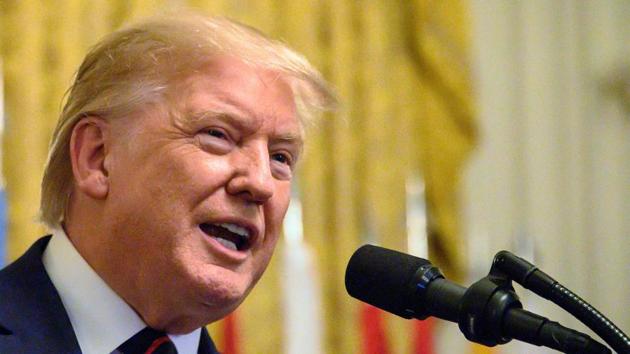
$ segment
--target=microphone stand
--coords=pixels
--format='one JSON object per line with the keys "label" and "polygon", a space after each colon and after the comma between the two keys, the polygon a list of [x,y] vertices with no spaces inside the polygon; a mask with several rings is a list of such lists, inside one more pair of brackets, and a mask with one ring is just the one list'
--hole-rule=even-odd
{"label": "microphone stand", "polygon": [[500,251],[495,256],[492,267],[497,272],[506,274],[523,287],[556,304],[574,316],[597,334],[617,352],[630,354],[630,338],[613,323],[596,309],[564,286],[529,262],[507,251]]}
{"label": "microphone stand", "polygon": [[458,320],[459,328],[468,340],[490,346],[508,343],[512,338],[539,346],[544,346],[567,353],[611,353],[610,349],[586,335],[523,309],[518,297],[513,288],[510,277],[494,262],[488,275],[470,286],[463,295]]}

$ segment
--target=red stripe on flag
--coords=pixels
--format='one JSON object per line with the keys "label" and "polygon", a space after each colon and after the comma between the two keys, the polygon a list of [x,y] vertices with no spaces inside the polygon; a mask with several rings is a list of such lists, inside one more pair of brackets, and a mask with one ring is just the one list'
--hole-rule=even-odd
{"label": "red stripe on flag", "polygon": [[387,338],[383,321],[383,312],[377,308],[366,304],[362,304],[361,312],[360,315],[362,343],[362,354],[389,354],[389,347],[387,342]]}
{"label": "red stripe on flag", "polygon": [[412,354],[435,354],[434,337],[434,332],[435,320],[432,318],[428,318],[422,321],[418,320],[413,320],[413,348]]}
{"label": "red stripe on flag", "polygon": [[238,329],[236,312],[234,312],[229,315],[223,319],[223,354],[239,354],[240,352],[238,345],[239,340],[238,335]]}

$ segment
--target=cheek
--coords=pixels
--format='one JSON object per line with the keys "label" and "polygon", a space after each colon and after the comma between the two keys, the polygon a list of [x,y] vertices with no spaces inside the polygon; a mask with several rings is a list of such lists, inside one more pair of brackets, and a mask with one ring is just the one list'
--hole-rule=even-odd
{"label": "cheek", "polygon": [[157,192],[164,196],[164,198],[174,202],[174,204],[183,203],[192,208],[205,200],[217,190],[226,184],[230,175],[230,165],[226,158],[219,156],[213,156],[201,151],[192,151],[194,152],[181,153],[170,157],[154,169],[153,173],[156,183]]}
{"label": "cheek", "polygon": [[227,183],[233,168],[227,156],[221,156],[213,155],[200,150],[189,155],[181,156],[179,163],[174,167],[175,173],[182,174],[182,187],[188,187],[196,189],[213,189],[224,185]]}
{"label": "cheek", "polygon": [[267,232],[272,233],[277,237],[282,227],[284,218],[288,208],[290,200],[290,190],[291,186],[290,182],[280,181],[276,187],[273,198],[265,207],[265,213]]}
{"label": "cheek", "polygon": [[276,193],[273,198],[273,201],[265,206],[265,224],[266,228],[265,233],[265,238],[263,246],[263,251],[264,255],[262,256],[265,267],[266,266],[274,250],[279,238],[282,228],[285,215],[288,208],[290,197],[290,184],[286,183],[282,188],[276,190]]}
{"label": "cheek", "polygon": [[263,248],[258,252],[252,265],[251,274],[251,285],[249,286],[254,286],[260,279],[264,273],[268,266],[270,262],[274,252],[278,237],[275,237],[268,240],[265,244]]}

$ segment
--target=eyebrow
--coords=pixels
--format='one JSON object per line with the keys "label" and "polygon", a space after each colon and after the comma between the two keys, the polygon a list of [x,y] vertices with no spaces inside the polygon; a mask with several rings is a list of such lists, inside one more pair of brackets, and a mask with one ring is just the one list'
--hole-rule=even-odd
{"label": "eyebrow", "polygon": [[[217,118],[243,129],[247,128],[247,116],[238,112],[238,109],[233,110],[211,109],[191,113],[188,118],[192,121],[199,121],[210,118]],[[286,133],[280,134],[271,138],[271,142],[286,143],[296,145],[301,153],[304,145],[303,135],[300,133],[295,134],[295,133],[288,132]]]}
{"label": "eyebrow", "polygon": [[297,152],[299,156],[303,151],[304,145],[304,140],[302,136],[300,135],[293,134],[289,133],[290,134],[284,134],[273,138],[272,141],[274,142],[285,143],[293,145],[297,147]]}
{"label": "eyebrow", "polygon": [[235,123],[240,126],[245,126],[246,116],[240,113],[233,111],[217,109],[210,109],[206,110],[195,112],[190,113],[188,117],[189,121],[200,121],[209,118],[217,118],[228,121],[232,123]]}
{"label": "eyebrow", "polygon": [[251,116],[251,117],[255,116],[254,112],[247,110],[229,97],[224,97],[222,95],[220,100],[228,109],[223,108],[213,109],[207,109],[197,112],[192,111],[191,118],[200,120],[209,117],[221,118],[238,124],[239,125],[244,127],[248,117]]}
{"label": "eyebrow", "polygon": [[229,110],[221,109],[205,109],[207,110],[192,112],[188,114],[187,119],[191,122],[201,122],[208,119],[218,119],[224,122],[234,126],[239,129],[247,130],[247,116],[243,113],[238,112],[238,109],[227,109]]}

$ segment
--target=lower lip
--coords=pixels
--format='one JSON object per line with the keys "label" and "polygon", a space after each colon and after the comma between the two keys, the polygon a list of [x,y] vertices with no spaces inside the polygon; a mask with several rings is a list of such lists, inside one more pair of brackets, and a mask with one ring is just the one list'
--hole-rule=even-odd
{"label": "lower lip", "polygon": [[203,232],[200,227],[197,228],[210,247],[214,253],[219,255],[228,260],[236,262],[241,262],[245,260],[248,256],[248,251],[246,250],[244,251],[234,250],[227,248],[220,243],[214,238]]}

